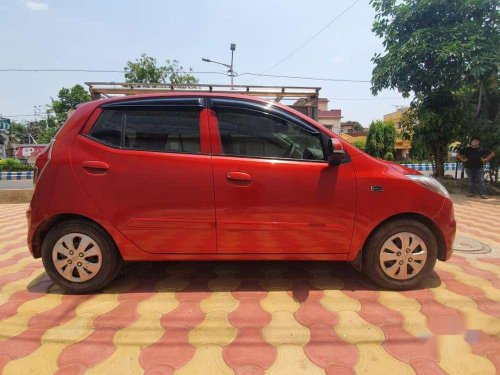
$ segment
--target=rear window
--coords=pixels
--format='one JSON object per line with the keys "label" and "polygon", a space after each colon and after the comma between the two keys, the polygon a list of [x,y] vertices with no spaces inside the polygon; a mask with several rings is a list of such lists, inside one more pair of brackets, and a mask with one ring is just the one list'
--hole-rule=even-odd
{"label": "rear window", "polygon": [[129,149],[159,151],[199,153],[200,149],[199,110],[182,109],[164,110],[134,109],[126,111],[125,122],[125,128],[124,147]]}
{"label": "rear window", "polygon": [[190,109],[182,108],[129,108],[127,109],[110,109],[104,110],[91,131],[91,137],[109,145],[128,149],[150,151],[177,152],[200,153],[199,108]]}

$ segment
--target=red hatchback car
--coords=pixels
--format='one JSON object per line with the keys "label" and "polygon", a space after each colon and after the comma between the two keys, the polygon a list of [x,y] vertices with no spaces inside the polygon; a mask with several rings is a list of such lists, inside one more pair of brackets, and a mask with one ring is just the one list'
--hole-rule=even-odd
{"label": "red hatchback car", "polygon": [[383,288],[402,289],[414,287],[431,272],[437,259],[444,261],[451,257],[455,231],[453,205],[445,188],[435,180],[398,165],[373,158],[352,146],[314,120],[285,106],[248,96],[198,93],[125,96],[91,102],[78,107],[36,163],[34,196],[27,214],[29,224],[28,245],[35,258],[42,258],[46,271],[53,281],[68,291],[82,293],[99,290],[116,277],[124,261],[213,260],[307,260],[350,261]]}

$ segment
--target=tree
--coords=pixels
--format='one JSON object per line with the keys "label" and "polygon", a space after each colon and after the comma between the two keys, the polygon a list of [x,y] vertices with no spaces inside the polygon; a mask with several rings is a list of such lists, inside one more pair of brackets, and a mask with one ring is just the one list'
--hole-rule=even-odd
{"label": "tree", "polygon": [[91,100],[90,94],[85,90],[83,86],[77,84],[70,88],[62,88],[58,93],[57,100],[52,99],[51,107],[55,114],[55,120],[60,127],[66,120],[69,111],[76,109],[77,105]]}
{"label": "tree", "polygon": [[436,174],[440,176],[444,175],[444,164],[449,143],[456,137],[457,119],[466,117],[462,111],[466,108],[456,96],[465,86],[477,87],[476,116],[480,114],[486,100],[485,93],[485,84],[493,77],[497,77],[500,58],[500,38],[498,4],[498,0],[404,0],[400,1],[388,0],[370,0],[376,12],[373,30],[376,35],[383,39],[384,54],[376,54],[372,60],[375,64],[372,79],[372,91],[375,95],[383,89],[398,89],[406,98],[412,93],[416,96],[411,107],[414,118],[413,125],[420,127],[414,131],[428,142],[436,164]]}
{"label": "tree", "polygon": [[386,122],[378,120],[372,122],[370,126],[365,147],[366,152],[373,156],[390,160],[394,159],[395,142],[396,140],[397,132],[392,121]]}
{"label": "tree", "polygon": [[59,127],[55,121],[54,117],[47,117],[49,118],[36,121],[30,121],[23,123],[13,122],[8,133],[9,144],[29,144],[35,142],[41,144],[49,143],[50,141],[55,135]]}
{"label": "tree", "polygon": [[373,122],[370,126],[365,147],[365,151],[373,156],[390,160],[394,159],[395,144],[397,136],[397,132],[393,122],[391,121],[385,121],[378,120]]}
{"label": "tree", "polygon": [[384,159],[389,160],[394,160],[395,147],[397,136],[397,131],[395,126],[392,121],[385,121],[383,129],[384,141]]}
{"label": "tree", "polygon": [[[198,79],[192,75],[184,71],[184,69],[177,60],[167,60],[165,66],[158,66],[156,58],[148,56],[147,54],[143,53],[140,58],[133,61],[128,61],[125,67],[125,82],[161,84],[167,83],[183,85],[195,84],[198,83]],[[189,68],[189,72],[191,72],[192,68]]]}
{"label": "tree", "polygon": [[10,143],[13,143],[17,144],[22,143],[28,143],[29,138],[28,134],[28,130],[26,125],[18,122],[13,121],[7,134]]}
{"label": "tree", "polygon": [[356,140],[351,143],[351,144],[361,150],[364,150],[366,145],[366,142],[361,140]]}
{"label": "tree", "polygon": [[456,95],[459,99],[465,108],[465,116],[458,131],[458,139],[460,143],[458,149],[465,147],[470,143],[472,137],[480,137],[482,146],[495,152],[497,156],[490,161],[490,168],[487,169],[490,181],[498,182],[498,163],[500,152],[500,92],[497,79],[492,79],[487,81],[483,88],[483,94],[484,100],[479,113],[477,113],[477,99],[480,88],[472,86],[466,87]]}

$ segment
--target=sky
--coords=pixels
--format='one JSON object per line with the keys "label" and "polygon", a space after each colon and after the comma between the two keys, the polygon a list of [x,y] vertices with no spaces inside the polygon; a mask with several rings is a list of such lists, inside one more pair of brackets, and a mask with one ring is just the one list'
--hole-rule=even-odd
{"label": "sky", "polygon": [[[161,63],[168,59],[176,59],[186,68],[190,67],[195,71],[211,71],[224,72],[224,67],[200,61],[202,57],[229,63],[230,57],[230,43],[235,43],[235,71],[241,74],[245,72],[295,76],[361,80],[370,80],[373,67],[371,59],[375,53],[383,52],[382,41],[371,32],[374,12],[367,0],[361,0],[308,43],[279,65],[268,71],[274,65],[290,54],[317,33],[352,4],[355,0],[232,0],[188,1],[156,0],[83,0],[0,0],[0,68],[122,70],[128,60],[135,60],[143,52],[154,57]],[[0,115],[9,116],[14,120],[33,119],[34,107],[50,103],[51,97],[55,98],[59,89],[88,81],[124,81],[123,73],[69,72],[0,72]],[[358,121],[367,128],[373,119],[382,119],[384,114],[394,111],[396,106],[410,104],[398,92],[386,90],[373,97],[370,91],[370,83],[319,81],[264,77],[253,79],[246,74],[235,77],[235,84],[302,86],[321,87],[320,96],[330,99],[330,109],[342,109],[343,121]],[[229,84],[229,77],[219,74],[197,74],[200,83]]]}

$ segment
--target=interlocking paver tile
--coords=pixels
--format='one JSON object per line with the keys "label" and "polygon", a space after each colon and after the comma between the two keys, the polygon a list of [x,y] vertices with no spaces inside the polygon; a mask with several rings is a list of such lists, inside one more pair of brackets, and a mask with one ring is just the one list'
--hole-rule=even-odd
{"label": "interlocking paver tile", "polygon": [[192,262],[146,263],[128,265],[121,276],[102,292],[94,295],[68,295],[52,284],[42,268],[41,261],[32,259],[26,245],[25,205],[0,205],[0,374],[106,374],[110,373],[185,374],[350,374],[359,373],[491,374],[500,373],[500,234],[498,227],[500,199],[484,201],[454,196],[459,235],[477,239],[493,248],[492,253],[471,255],[456,252],[448,263],[437,262],[436,272],[427,281],[426,288],[402,292],[379,290],[346,264],[323,262]]}

